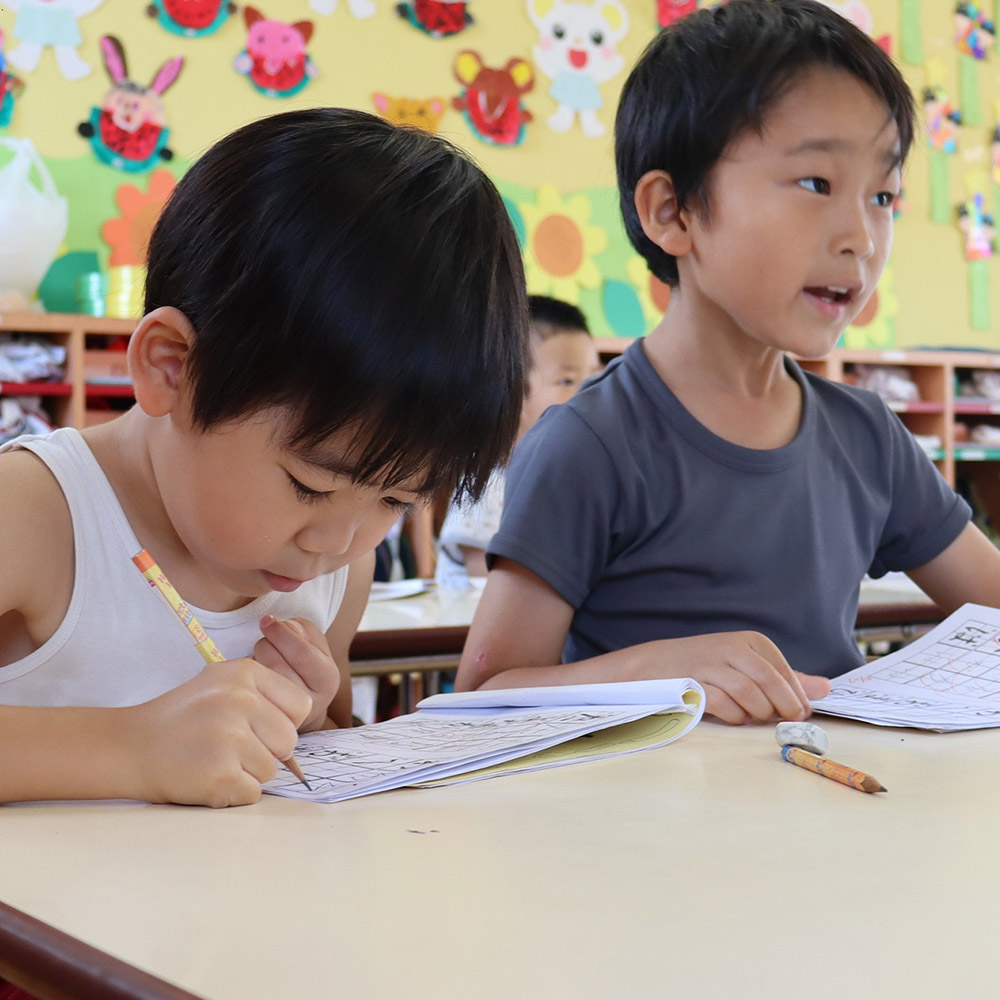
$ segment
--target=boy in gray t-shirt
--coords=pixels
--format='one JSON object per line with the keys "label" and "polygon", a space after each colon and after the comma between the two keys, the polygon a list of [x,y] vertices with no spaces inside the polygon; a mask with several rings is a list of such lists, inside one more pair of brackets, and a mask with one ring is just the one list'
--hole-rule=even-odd
{"label": "boy in gray t-shirt", "polygon": [[616,126],[616,156],[622,208],[631,242],[673,293],[662,323],[570,402],[546,415],[514,450],[502,523],[488,550],[492,567],[458,673],[458,688],[501,687],[674,676],[694,676],[707,690],[707,711],[729,722],[805,717],[832,677],[858,664],[852,633],[861,576],[903,569],[946,611],[966,601],[1000,604],[1000,554],[971,523],[968,506],[948,487],[894,414],[875,395],[804,373],[785,354],[817,358],[829,352],[874,291],[889,253],[901,168],[913,136],[913,96],[889,57],[864,33],[816,0],[732,0],[728,5],[691,14],[656,36],[622,90]]}

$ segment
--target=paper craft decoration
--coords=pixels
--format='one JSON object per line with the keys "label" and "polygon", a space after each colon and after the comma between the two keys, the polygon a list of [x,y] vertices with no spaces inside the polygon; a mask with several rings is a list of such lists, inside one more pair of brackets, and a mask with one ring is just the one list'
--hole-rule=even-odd
{"label": "paper craft decoration", "polygon": [[199,37],[214,34],[232,14],[236,13],[237,5],[229,0],[153,0],[146,9],[147,14],[156,20],[169,32],[187,37]]}
{"label": "paper craft decoration", "polygon": [[407,20],[413,25],[435,38],[447,37],[459,33],[475,21],[468,9],[468,4],[462,0],[414,0],[396,4],[396,14]]}
{"label": "paper craft decoration", "polygon": [[[365,19],[373,17],[378,10],[373,0],[347,0],[348,7],[352,15],[357,19]],[[311,10],[325,16],[331,15],[336,8],[338,0],[310,0],[309,6]]]}
{"label": "paper craft decoration", "polygon": [[594,207],[587,195],[579,194],[563,198],[552,185],[543,185],[537,190],[537,203],[521,202],[518,207],[526,228],[524,262],[528,291],[533,294],[548,294],[575,304],[579,303],[580,288],[595,289],[600,287],[603,277],[592,257],[608,248],[608,235],[602,227],[588,223]]}
{"label": "paper craft decoration", "polygon": [[833,680],[830,695],[812,703],[815,712],[855,719],[878,725],[912,727],[942,732],[1000,726],[1000,610],[973,604],[965,604],[932,630],[899,650],[853,669]]}
{"label": "paper craft decoration", "polygon": [[269,18],[253,7],[244,7],[244,20],[248,30],[246,48],[233,60],[236,71],[247,76],[253,86],[265,96],[286,98],[300,92],[317,73],[316,67],[306,52],[306,46],[313,34],[313,24],[309,21],[300,21],[292,24]]}
{"label": "paper craft decoration", "polygon": [[77,48],[83,40],[76,20],[97,9],[104,0],[5,0],[5,6],[17,12],[12,33],[21,45],[7,55],[10,63],[25,72],[32,72],[37,66],[45,47],[52,47],[59,70],[68,81],[86,77],[91,71],[91,66],[78,55]]}
{"label": "paper craft decoration", "polygon": [[657,21],[660,28],[664,28],[697,9],[697,0],[656,0],[657,12]]}
{"label": "paper craft decoration", "polygon": [[951,218],[950,189],[948,171],[948,157],[957,150],[958,127],[962,122],[962,114],[952,106],[945,90],[941,87],[926,87],[923,93],[923,107],[926,126],[927,142],[930,147],[929,162],[931,217],[934,222],[948,222]]}
{"label": "paper craft decoration", "polygon": [[990,149],[991,171],[991,177],[994,185],[1000,185],[1000,124],[995,126],[991,136]]}
{"label": "paper craft decoration", "polygon": [[[294,753],[312,789],[283,773],[263,786],[266,793],[323,802],[335,802],[377,792],[459,776],[471,780],[495,774],[480,770],[515,761],[519,770],[543,768],[664,745],[677,740],[697,724],[704,712],[704,689],[690,678],[456,693],[434,696],[419,702],[417,712],[383,722],[350,729],[326,730],[302,735]],[[596,747],[590,739],[566,748],[567,742],[598,731],[607,738]],[[624,727],[641,719],[654,725],[640,736]]]}
{"label": "paper craft decoration", "polygon": [[534,75],[530,66],[524,59],[512,58],[501,68],[486,67],[478,51],[464,50],[457,55],[453,64],[453,75],[465,88],[452,102],[454,108],[462,112],[473,131],[481,140],[501,146],[518,145],[524,138],[526,123],[532,121],[532,114],[521,104],[521,96],[534,87]]}
{"label": "paper craft decoration", "polygon": [[421,128],[431,133],[437,133],[445,108],[445,99],[438,97],[426,98],[422,99],[390,96],[381,92],[376,92],[371,95],[374,107],[382,117],[394,124],[405,125]]}
{"label": "paper craft decoration", "polygon": [[979,60],[985,59],[995,44],[995,26],[993,21],[978,4],[960,1],[955,10],[955,40],[960,52],[971,56]]}
{"label": "paper craft decoration", "polygon": [[553,81],[548,93],[556,101],[557,109],[547,120],[550,128],[559,133],[567,133],[578,116],[582,133],[590,139],[604,135],[605,127],[596,115],[604,103],[598,85],[618,75],[625,62],[616,47],[628,31],[629,19],[626,9],[618,0],[597,0],[592,4],[554,0],[527,0],[528,14],[540,35],[533,52],[537,67]]}
{"label": "paper craft decoration", "polygon": [[921,30],[922,21],[921,14],[921,0],[900,0],[900,25],[901,51],[903,60],[910,65],[921,65],[924,60]]}
{"label": "paper craft decoration", "polygon": [[995,34],[994,23],[976,3],[960,2],[955,9],[955,41],[960,53],[959,62],[959,84],[960,100],[965,124],[978,125],[983,122],[980,99],[978,63],[985,59],[995,44]]}
{"label": "paper craft decoration", "polygon": [[4,33],[0,30],[0,128],[8,126],[11,122],[16,98],[24,91],[24,82],[9,71],[3,51]]}
{"label": "paper craft decoration", "polygon": [[105,35],[99,40],[105,66],[113,85],[105,95],[100,108],[92,108],[89,120],[78,125],[78,132],[88,140],[99,161],[117,169],[129,172],[143,172],[163,160],[169,160],[173,154],[167,145],[169,134],[161,96],[176,80],[183,66],[184,59],[178,56],[167,60],[157,71],[147,88],[129,77],[123,46],[115,36]]}
{"label": "paper craft decoration", "polygon": [[977,192],[967,201],[958,207],[957,214],[958,225],[964,236],[965,257],[968,263],[968,288],[970,311],[970,326],[976,330],[991,330],[990,299],[988,262],[995,252],[995,226],[993,216],[986,212],[984,194]]}
{"label": "paper craft decoration", "polygon": [[145,193],[137,185],[122,183],[115,192],[114,198],[119,214],[105,220],[100,228],[100,236],[109,248],[107,267],[143,266],[145,262],[149,240],[159,214],[176,184],[173,174],[164,167],[150,172]]}

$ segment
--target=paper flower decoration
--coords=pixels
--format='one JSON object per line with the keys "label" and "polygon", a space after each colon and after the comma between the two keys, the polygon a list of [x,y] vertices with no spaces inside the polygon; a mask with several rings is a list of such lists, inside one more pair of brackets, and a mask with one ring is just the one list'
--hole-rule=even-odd
{"label": "paper flower decoration", "polygon": [[564,199],[554,187],[546,185],[538,189],[536,203],[519,203],[519,208],[526,227],[526,240],[524,259],[528,289],[533,294],[548,294],[575,304],[579,301],[579,287],[594,289],[600,285],[603,276],[591,257],[605,250],[608,242],[607,234],[600,227],[587,224],[593,208],[588,197],[579,195]]}
{"label": "paper flower decoration", "polygon": [[110,247],[109,266],[144,265],[149,240],[156,221],[176,182],[170,171],[162,168],[156,170],[150,175],[148,187],[145,193],[132,184],[120,184],[115,194],[115,201],[120,214],[104,222],[100,230],[102,239]]}

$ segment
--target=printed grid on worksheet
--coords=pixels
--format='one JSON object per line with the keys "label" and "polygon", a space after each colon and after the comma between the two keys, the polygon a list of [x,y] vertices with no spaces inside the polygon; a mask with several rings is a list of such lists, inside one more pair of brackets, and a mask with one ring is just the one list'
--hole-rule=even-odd
{"label": "printed grid on worksheet", "polygon": [[[351,789],[453,760],[462,760],[566,733],[568,729],[587,726],[610,714],[630,714],[625,710],[604,710],[596,712],[589,709],[554,711],[550,709],[536,713],[462,719],[422,718],[419,714],[385,723],[345,730],[342,743],[338,743],[337,731],[328,731],[321,736],[302,738],[295,750],[295,757],[310,784],[317,793]],[[284,788],[299,790],[299,783],[289,772],[283,771],[267,786],[273,790]]]}
{"label": "printed grid on worksheet", "polygon": [[901,658],[880,666],[878,659],[868,667],[871,677],[924,690],[948,693],[968,699],[994,700],[1000,702],[1000,628],[974,619],[963,622],[946,636],[926,648],[916,650],[907,655],[905,646]]}

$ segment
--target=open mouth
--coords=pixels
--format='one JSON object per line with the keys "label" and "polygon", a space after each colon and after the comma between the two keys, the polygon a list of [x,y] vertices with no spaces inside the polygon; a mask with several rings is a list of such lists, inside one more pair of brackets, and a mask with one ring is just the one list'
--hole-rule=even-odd
{"label": "open mouth", "polygon": [[830,286],[812,286],[805,289],[806,293],[827,302],[835,304],[845,304],[850,302],[856,294],[854,290],[843,286],[828,285]]}

